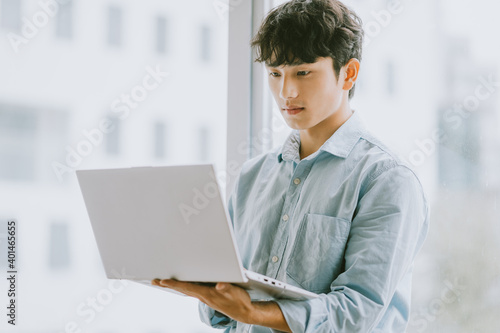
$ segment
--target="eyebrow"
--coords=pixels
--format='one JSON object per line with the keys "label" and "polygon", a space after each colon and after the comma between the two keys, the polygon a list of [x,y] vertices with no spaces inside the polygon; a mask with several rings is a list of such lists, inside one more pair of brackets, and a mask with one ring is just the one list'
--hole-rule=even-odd
{"label": "eyebrow", "polygon": [[[307,63],[303,61],[294,63],[290,64],[287,64],[287,66],[297,66],[310,64],[312,63]],[[281,66],[283,65],[281,64],[273,66],[270,63],[266,62],[265,61],[265,65],[268,67],[275,68]]]}

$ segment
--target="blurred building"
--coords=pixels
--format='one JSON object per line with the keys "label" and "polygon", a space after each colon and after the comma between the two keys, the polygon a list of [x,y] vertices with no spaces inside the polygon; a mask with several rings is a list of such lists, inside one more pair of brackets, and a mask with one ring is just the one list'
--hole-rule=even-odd
{"label": "blurred building", "polygon": [[[239,1],[96,1],[60,0],[56,11],[54,1],[0,0],[0,151],[0,219],[15,217],[20,222],[19,275],[20,332],[62,332],[73,323],[85,332],[211,332],[197,321],[196,303],[143,286],[128,285],[115,294],[105,278],[73,169],[144,165],[213,162],[223,168],[225,157],[227,47],[225,14]],[[371,130],[416,168],[432,204],[431,232],[415,264],[414,293],[409,332],[491,332],[499,329],[500,264],[498,260],[500,170],[500,100],[496,85],[500,63],[488,62],[478,55],[479,38],[489,39],[486,28],[473,29],[486,23],[498,27],[496,21],[476,18],[496,15],[499,6],[480,0],[467,8],[466,2],[425,0],[421,1],[345,0],[362,17],[367,39],[352,108],[360,112]],[[273,113],[274,145],[280,144],[288,131],[279,114]],[[499,50],[492,49],[492,59]]]}
{"label": "blurred building", "polygon": [[198,321],[196,302],[131,283],[123,288],[109,289],[74,173],[75,169],[212,162],[223,168],[225,161],[227,46],[227,23],[210,1],[150,1],[0,0],[0,203],[0,218],[16,218],[20,226],[19,237],[18,326],[16,332],[62,332],[71,327],[87,332],[211,332]]}

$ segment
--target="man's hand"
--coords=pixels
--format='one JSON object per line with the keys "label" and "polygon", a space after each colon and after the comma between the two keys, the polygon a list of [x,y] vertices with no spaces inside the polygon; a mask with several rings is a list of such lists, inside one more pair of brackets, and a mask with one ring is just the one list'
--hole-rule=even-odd
{"label": "man's hand", "polygon": [[156,279],[151,282],[157,286],[169,288],[198,299],[213,309],[239,322],[264,326],[273,328],[287,332],[291,331],[278,305],[273,302],[252,302],[248,293],[244,289],[229,283],[218,282],[214,287],[201,285],[193,283],[166,279],[162,280]]}
{"label": "man's hand", "polygon": [[245,290],[237,286],[232,285],[228,283],[218,283],[213,287],[206,286],[193,283],[166,279],[164,280],[154,279],[151,284],[176,290],[189,296],[197,298],[202,302],[214,309],[237,321],[249,324],[251,320],[250,316],[253,312],[254,308],[249,295]]}

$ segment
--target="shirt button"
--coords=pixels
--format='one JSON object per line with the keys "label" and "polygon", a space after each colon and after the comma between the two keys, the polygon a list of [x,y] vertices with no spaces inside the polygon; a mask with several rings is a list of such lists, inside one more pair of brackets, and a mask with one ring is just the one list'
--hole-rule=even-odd
{"label": "shirt button", "polygon": [[273,256],[272,259],[272,260],[275,264],[279,259],[277,256]]}
{"label": "shirt button", "polygon": [[299,178],[295,178],[294,180],[294,184],[297,185],[299,185],[301,181]]}
{"label": "shirt button", "polygon": [[282,220],[286,222],[287,220],[288,222],[289,217],[286,213],[284,216],[283,214]]}

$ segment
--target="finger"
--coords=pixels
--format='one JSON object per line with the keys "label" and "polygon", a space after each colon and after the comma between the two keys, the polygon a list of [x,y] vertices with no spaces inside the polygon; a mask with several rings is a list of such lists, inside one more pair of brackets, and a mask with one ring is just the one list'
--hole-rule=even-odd
{"label": "finger", "polygon": [[222,297],[228,299],[245,299],[250,297],[248,293],[246,290],[238,286],[234,285],[230,283],[224,283],[220,282],[216,284],[215,288],[215,292],[219,294]]}
{"label": "finger", "polygon": [[220,282],[216,284],[215,288],[217,291],[224,292],[229,290],[231,286],[227,283]]}
{"label": "finger", "polygon": [[175,290],[184,294],[188,296],[194,297],[198,297],[198,295],[190,290],[189,286],[186,285],[186,283],[182,283],[178,281],[166,279],[162,279],[164,280],[159,280],[158,285],[161,287],[170,289]]}
{"label": "finger", "polygon": [[169,279],[160,280],[160,286],[168,288],[173,289],[186,294],[190,296],[201,296],[206,295],[208,291],[211,287],[203,286],[188,282],[180,281]]}
{"label": "finger", "polygon": [[175,289],[180,288],[184,288],[188,287],[188,282],[174,280],[172,279],[161,279],[159,282],[161,286],[162,286]]}

